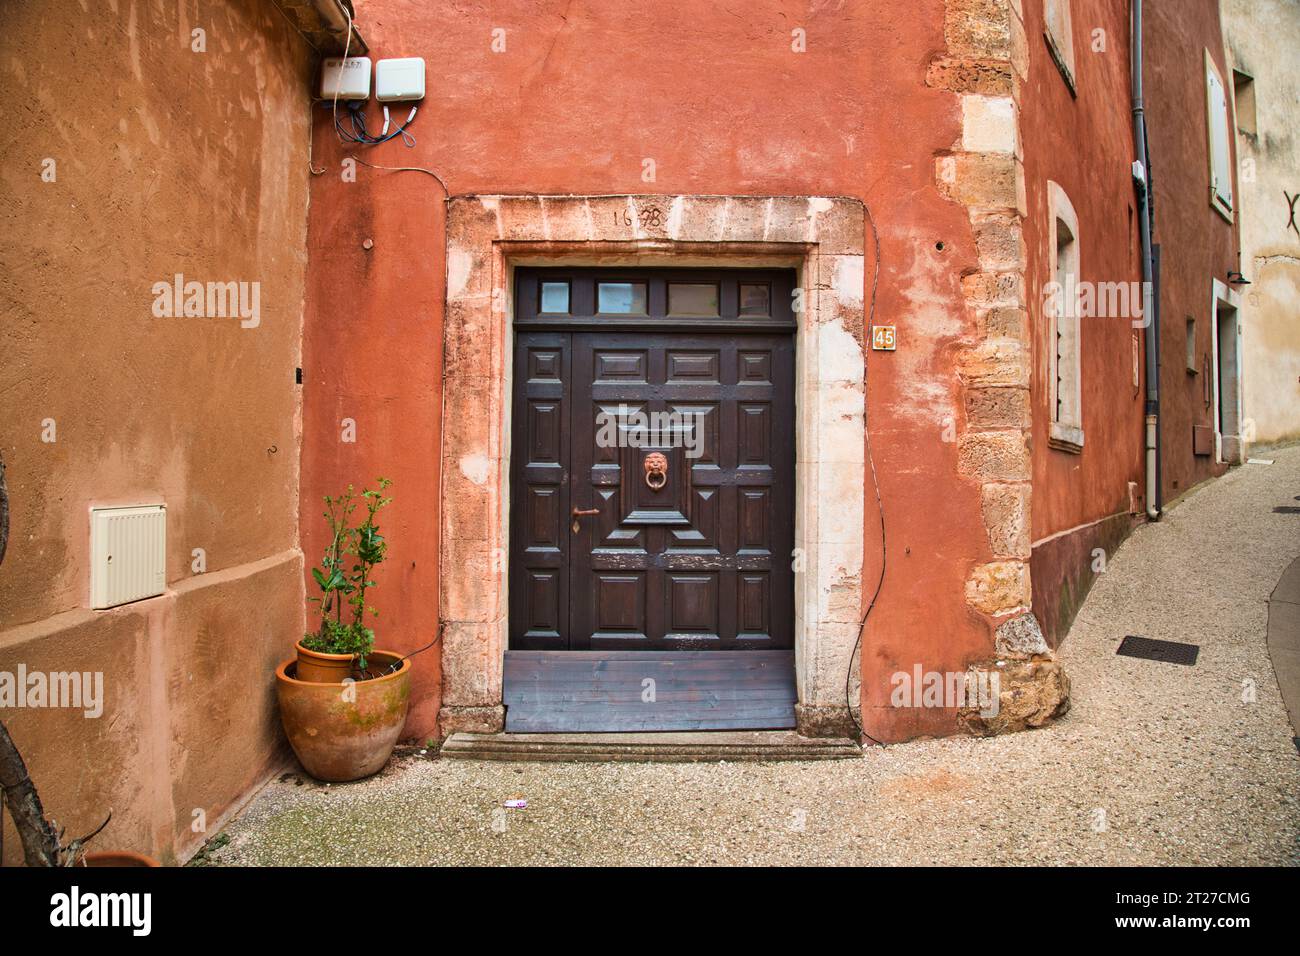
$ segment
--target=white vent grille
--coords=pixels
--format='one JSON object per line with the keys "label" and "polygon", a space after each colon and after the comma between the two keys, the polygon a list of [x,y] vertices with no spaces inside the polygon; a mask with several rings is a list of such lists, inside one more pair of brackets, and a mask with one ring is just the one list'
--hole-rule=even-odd
{"label": "white vent grille", "polygon": [[91,509],[91,608],[103,609],[162,594],[165,588],[166,548],[166,513],[163,505]]}

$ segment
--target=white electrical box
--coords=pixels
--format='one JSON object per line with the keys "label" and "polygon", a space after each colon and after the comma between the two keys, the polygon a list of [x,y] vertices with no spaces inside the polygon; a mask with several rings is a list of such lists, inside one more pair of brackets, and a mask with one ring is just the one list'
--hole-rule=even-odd
{"label": "white electrical box", "polygon": [[419,57],[381,59],[377,62],[375,72],[375,89],[377,102],[385,102],[420,100],[425,96],[425,60]]}
{"label": "white electrical box", "polygon": [[163,594],[166,582],[166,513],[163,504],[131,507],[91,507],[90,550],[91,563],[90,584],[92,608],[103,609]]}
{"label": "white electrical box", "polygon": [[371,78],[371,61],[369,57],[350,57],[345,60],[339,57],[324,59],[322,66],[320,94],[320,99],[364,100],[369,98]]}

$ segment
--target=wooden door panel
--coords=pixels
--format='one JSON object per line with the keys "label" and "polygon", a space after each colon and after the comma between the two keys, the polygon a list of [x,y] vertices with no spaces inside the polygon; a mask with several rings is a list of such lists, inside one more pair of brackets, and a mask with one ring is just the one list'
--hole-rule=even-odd
{"label": "wooden door panel", "polygon": [[[574,507],[600,509],[571,536],[570,648],[646,650],[789,648],[793,646],[793,343],[790,336],[580,332],[573,335],[572,375]],[[644,446],[601,447],[597,442],[600,414],[619,415],[628,418],[674,412],[673,427],[653,432]],[[654,452],[668,460],[662,487],[652,489],[646,482],[646,460]]]}
{"label": "wooden door panel", "polygon": [[510,647],[548,651],[568,648],[569,583],[569,400],[570,337],[567,333],[529,332],[517,336],[514,366],[516,370],[511,467],[512,501],[509,567]]}

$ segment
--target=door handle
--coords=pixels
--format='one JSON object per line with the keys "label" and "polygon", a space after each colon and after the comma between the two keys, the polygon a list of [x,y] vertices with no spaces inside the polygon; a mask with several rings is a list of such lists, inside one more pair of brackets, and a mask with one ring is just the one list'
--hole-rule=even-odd
{"label": "door handle", "polygon": [[579,519],[583,516],[587,516],[599,514],[600,508],[584,509],[580,509],[575,506],[572,510],[572,519],[571,529],[574,534],[579,533],[581,527]]}

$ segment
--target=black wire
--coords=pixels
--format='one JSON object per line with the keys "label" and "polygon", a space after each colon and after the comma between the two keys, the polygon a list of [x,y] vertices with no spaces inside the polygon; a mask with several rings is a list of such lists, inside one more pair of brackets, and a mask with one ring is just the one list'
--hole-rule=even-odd
{"label": "black wire", "polygon": [[[393,131],[385,135],[377,136],[370,134],[367,129],[363,103],[359,101],[344,102],[348,115],[346,128],[335,108],[333,115],[333,121],[336,132],[342,142],[373,146],[387,142],[400,136],[407,147],[412,149],[416,144],[416,139],[408,130],[414,118],[403,124],[399,124]],[[326,105],[330,105],[330,100],[320,101]]]}
{"label": "black wire", "polygon": [[[854,717],[850,689],[854,665],[854,658],[858,656],[866,624],[879,596],[885,577],[887,549],[886,544],[885,513],[871,447],[871,432],[868,419],[869,405],[867,390],[867,378],[864,373],[864,429],[866,436],[866,452],[877,500],[881,539],[881,564],[879,577],[874,591],[862,618],[846,672],[845,687],[845,698],[850,718],[859,734],[878,746],[883,743],[866,733],[861,723]],[[870,336],[876,300],[881,261],[879,238],[876,226],[868,204],[864,201],[864,211],[872,232],[874,251],[874,267],[870,301],[864,334]]]}
{"label": "black wire", "polygon": [[445,623],[440,624],[438,632],[434,639],[423,647],[420,648],[401,658],[390,666],[389,673],[395,673],[402,663],[419,654],[433,647],[442,637],[446,626]]}

